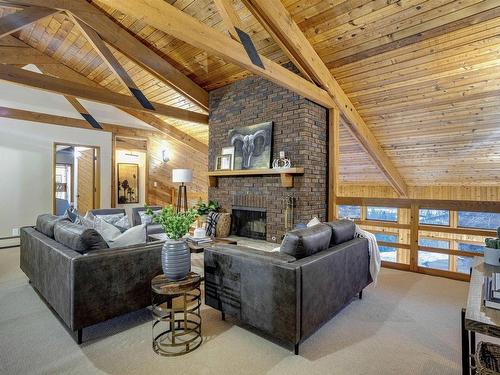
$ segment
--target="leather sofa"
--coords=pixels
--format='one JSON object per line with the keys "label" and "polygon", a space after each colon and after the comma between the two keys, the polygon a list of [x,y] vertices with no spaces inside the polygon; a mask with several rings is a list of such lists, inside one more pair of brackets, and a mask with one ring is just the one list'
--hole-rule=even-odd
{"label": "leather sofa", "polygon": [[253,327],[287,346],[293,346],[297,355],[300,344],[327,322],[357,295],[361,298],[363,289],[372,282],[369,270],[369,257],[368,240],[354,237],[355,224],[347,220],[340,220],[303,229],[294,230],[286,234],[279,252],[268,252],[237,246],[216,244],[204,251],[205,281],[205,303],[222,312],[223,320],[226,313],[235,317],[242,323]]}
{"label": "leather sofa", "polygon": [[161,251],[162,243],[152,243],[109,249],[100,236],[92,229],[85,229],[81,226],[51,215],[41,215],[37,221],[37,227],[25,227],[20,230],[20,266],[34,287],[61,319],[70,330],[74,332],[78,343],[82,343],[82,332],[84,328],[120,315],[146,307],[151,304],[150,282],[152,278],[161,273]]}

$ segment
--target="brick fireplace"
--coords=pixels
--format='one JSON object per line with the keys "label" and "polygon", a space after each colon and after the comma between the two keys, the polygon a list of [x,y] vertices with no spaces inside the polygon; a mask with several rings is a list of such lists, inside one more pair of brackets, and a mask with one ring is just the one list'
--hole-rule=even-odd
{"label": "brick fireplace", "polygon": [[272,159],[277,158],[280,151],[285,151],[286,157],[290,158],[294,167],[304,167],[304,175],[294,176],[294,186],[290,188],[281,187],[280,176],[250,176],[222,177],[218,178],[218,187],[209,187],[209,199],[218,201],[226,211],[248,208],[254,211],[265,212],[266,229],[265,234],[267,241],[279,242],[285,231],[285,215],[283,199],[289,194],[296,198],[293,213],[293,223],[306,223],[315,215],[322,221],[326,219],[327,209],[327,159],[327,113],[326,109],[294,93],[260,77],[253,76],[212,91],[209,96],[209,170],[214,170],[217,156],[221,154],[222,147],[229,146],[228,133],[230,129],[271,121],[274,123],[273,132]]}

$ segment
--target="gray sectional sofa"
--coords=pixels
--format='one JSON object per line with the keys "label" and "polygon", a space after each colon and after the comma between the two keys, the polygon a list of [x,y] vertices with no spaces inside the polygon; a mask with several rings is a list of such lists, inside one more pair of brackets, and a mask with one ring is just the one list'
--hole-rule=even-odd
{"label": "gray sectional sofa", "polygon": [[52,308],[71,331],[75,332],[78,344],[82,342],[82,332],[84,328],[117,316],[146,307],[151,304],[150,283],[152,278],[161,273],[161,242],[156,242],[120,248],[109,249],[97,232],[52,215],[42,215],[38,218],[36,227],[25,227],[21,229],[20,265],[32,285]]}
{"label": "gray sectional sofa", "polygon": [[354,237],[355,225],[346,219],[334,222],[316,225],[310,228],[292,231],[286,234],[279,252],[266,252],[238,246],[226,245],[216,245],[204,251],[205,275],[205,304],[221,311],[223,318],[226,313],[270,336],[287,346],[293,346],[297,355],[301,343],[328,321],[357,295],[361,298],[363,289],[372,282],[369,270],[369,258],[368,240]]}

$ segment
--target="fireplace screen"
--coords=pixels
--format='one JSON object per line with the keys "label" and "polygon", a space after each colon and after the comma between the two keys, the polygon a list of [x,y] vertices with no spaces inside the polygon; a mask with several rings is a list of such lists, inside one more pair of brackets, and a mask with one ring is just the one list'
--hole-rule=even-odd
{"label": "fireplace screen", "polygon": [[232,207],[232,234],[238,236],[246,237],[255,239],[266,240],[266,210],[261,208],[239,207]]}

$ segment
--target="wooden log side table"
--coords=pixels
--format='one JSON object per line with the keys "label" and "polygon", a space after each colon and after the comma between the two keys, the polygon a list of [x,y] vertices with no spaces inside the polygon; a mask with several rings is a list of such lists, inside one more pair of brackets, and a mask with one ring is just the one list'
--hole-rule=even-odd
{"label": "wooden log side table", "polygon": [[201,316],[200,312],[201,302],[201,276],[192,272],[185,278],[178,281],[172,281],[167,279],[164,274],[156,276],[151,282],[152,298],[152,345],[153,349],[157,354],[165,356],[178,356],[191,352],[200,346],[203,340],[201,333]]}

